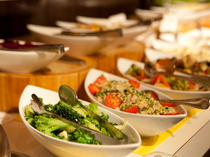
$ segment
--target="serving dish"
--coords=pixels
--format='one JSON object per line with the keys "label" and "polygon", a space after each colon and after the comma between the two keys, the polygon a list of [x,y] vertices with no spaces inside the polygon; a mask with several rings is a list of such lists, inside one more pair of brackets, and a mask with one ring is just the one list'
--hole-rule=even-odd
{"label": "serving dish", "polygon": [[[51,63],[54,62],[60,58],[67,52],[69,48],[59,44],[54,46],[40,47],[40,45],[44,45],[43,43],[33,42],[29,42],[34,46],[39,46],[35,48],[31,47],[27,48],[5,48],[0,45],[0,55],[1,55],[0,60],[0,70],[7,72],[14,73],[31,73],[41,69],[45,67]],[[21,41],[17,40],[13,42],[19,43],[19,45],[24,46],[26,43],[26,41]],[[5,43],[5,40],[1,39],[0,40],[1,44]]]}
{"label": "serving dish", "polygon": [[[128,123],[126,127],[124,128],[122,132],[126,135],[127,135],[129,143],[128,144],[120,145],[91,145],[72,142],[62,140],[54,138],[50,136],[44,134],[35,129],[30,125],[27,122],[24,116],[24,107],[30,103],[31,94],[35,94],[40,97],[43,98],[43,103],[47,104],[49,103],[54,104],[58,102],[60,100],[57,92],[56,92],[42,88],[36,86],[28,85],[23,91],[20,98],[19,105],[19,110],[20,116],[23,122],[29,131],[35,138],[38,142],[51,152],[56,155],[65,157],[70,156],[81,157],[85,156],[90,157],[116,157],[114,156],[120,157],[125,156],[133,151],[138,147],[141,145],[141,139],[139,135],[132,125]],[[124,120],[118,116],[111,112],[103,108],[99,107],[99,111],[103,112],[109,115],[110,117],[109,121],[113,122],[118,123],[124,122]],[[87,105],[90,103],[82,100],[80,100],[83,104],[83,105]]]}
{"label": "serving dish", "polygon": [[[145,56],[148,60],[149,61],[154,63],[155,62],[159,59],[161,59],[170,58],[170,59],[174,57],[181,58],[181,55],[177,54],[179,53],[175,54],[174,51],[176,51],[176,49],[167,49],[167,47],[165,47],[165,50],[166,51],[168,50],[168,53],[163,50],[161,52],[160,50],[158,51],[154,49],[150,48],[146,48],[145,51]],[[177,51],[179,52],[179,48]]]}
{"label": "serving dish", "polygon": [[[209,41],[207,38],[203,38],[199,40],[198,40],[194,43],[192,43],[193,46],[188,45],[184,45],[180,43],[174,42],[169,42],[157,39],[152,41],[151,47],[154,49],[152,51],[151,48],[147,48],[145,51],[146,54],[150,59],[152,54],[152,58],[158,58],[161,51],[163,54],[164,52],[163,57],[165,54],[167,58],[168,55],[167,54],[173,55],[175,57],[179,57],[177,56],[183,57],[187,55],[191,55],[192,57],[196,58],[197,61],[210,61],[210,56],[209,54],[210,50],[210,46]],[[186,39],[184,40],[188,41],[190,40]]]}
{"label": "serving dish", "polygon": [[133,19],[127,19],[126,14],[124,13],[120,13],[112,15],[107,18],[98,18],[92,17],[80,16],[76,16],[76,20],[79,22],[84,23],[89,25],[94,24],[95,24],[99,25],[104,26],[109,29],[120,28],[118,27],[122,28],[131,26],[136,24],[140,21]]}
{"label": "serving dish", "polygon": [[58,27],[54,27],[44,26],[32,24],[27,24],[27,28],[36,38],[45,43],[52,44],[57,44],[61,43],[70,48],[67,54],[74,55],[90,55],[95,53],[109,44],[115,40],[116,40],[116,37],[112,38],[112,37],[107,38],[103,38],[96,36],[74,36],[60,35],[63,30],[63,28]]}
{"label": "serving dish", "polygon": [[151,20],[151,21],[156,19],[160,19],[161,18],[163,14],[155,10],[149,10],[136,8],[134,11],[137,16],[138,17],[144,21],[147,20]]}
{"label": "serving dish", "polygon": [[[139,21],[137,20],[127,19],[125,14],[124,13],[120,13],[118,14],[112,15],[107,18],[98,18],[82,16],[77,16],[76,18],[77,22],[85,24],[90,26],[93,25],[97,25],[109,30],[110,29],[114,29],[121,28],[122,30],[122,34],[123,36],[112,41],[109,45],[114,46],[120,45],[123,44],[132,39],[143,32],[147,30],[148,26],[138,25]],[[94,31],[90,29],[85,29],[79,28],[81,29],[76,28],[76,23],[69,22],[65,21],[56,21],[56,25],[62,28],[63,28],[74,31],[80,31],[85,32]]]}
{"label": "serving dish", "polygon": [[[180,121],[185,117],[186,117],[187,113],[184,107],[180,106],[176,106],[176,110],[180,112],[182,114],[176,115],[166,115],[162,116],[154,115],[148,115],[138,114],[123,112],[119,110],[116,110],[112,108],[108,107],[103,104],[98,102],[95,98],[94,96],[89,90],[88,86],[95,81],[98,77],[103,75],[107,80],[128,81],[127,79],[118,76],[99,70],[95,69],[91,69],[88,73],[85,80],[84,84],[85,90],[88,96],[92,102],[98,104],[98,105],[107,109],[118,115],[129,122],[139,133],[143,139],[144,138],[154,136],[159,134],[167,130],[176,124]],[[166,99],[171,100],[172,98],[160,92],[153,88],[147,87],[144,83],[140,83],[139,91],[147,90],[151,90],[155,91],[158,95],[160,99]]]}
{"label": "serving dish", "polygon": [[[161,92],[169,96],[174,99],[189,99],[194,98],[209,97],[210,93],[210,91],[186,91],[172,90],[155,86],[151,85],[152,84],[147,84],[140,81],[143,84],[148,87],[152,88]],[[144,63],[123,58],[119,58],[117,62],[117,67],[120,73],[125,77],[131,79],[137,80],[137,79],[132,77],[125,74],[127,70],[131,67],[132,64],[136,64],[139,67],[143,69],[144,67]],[[190,109],[192,108],[187,108]],[[176,75],[176,72],[175,73]]]}

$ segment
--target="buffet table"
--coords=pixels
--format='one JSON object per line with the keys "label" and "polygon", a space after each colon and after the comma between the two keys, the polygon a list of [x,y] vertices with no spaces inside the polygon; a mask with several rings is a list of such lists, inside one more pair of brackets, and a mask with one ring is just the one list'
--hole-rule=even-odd
{"label": "buffet table", "polygon": [[[185,119],[175,126],[163,133],[157,136],[148,138],[146,139],[142,139],[142,145],[130,154],[125,157],[140,157],[152,152],[162,152],[166,154],[160,157],[171,157],[167,155],[169,154],[178,157],[188,156],[193,157],[202,157],[209,148],[210,134],[209,135],[210,123],[210,119],[209,115],[210,113],[210,109],[204,110],[193,109],[188,111],[188,115]],[[10,144],[11,150],[24,153],[33,157],[56,157],[52,154],[47,150],[40,144],[35,139],[30,133],[24,125],[18,113],[10,113],[0,112],[0,120],[8,136]],[[151,157],[155,157],[154,153]]]}

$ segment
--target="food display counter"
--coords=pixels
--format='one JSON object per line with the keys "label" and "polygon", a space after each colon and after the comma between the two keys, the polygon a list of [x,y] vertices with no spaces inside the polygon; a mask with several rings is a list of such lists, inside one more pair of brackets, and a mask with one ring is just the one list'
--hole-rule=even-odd
{"label": "food display counter", "polygon": [[[23,153],[27,156],[32,157],[57,157],[50,152],[33,137],[24,124],[18,112],[19,99],[24,89],[27,85],[33,85],[58,92],[59,87],[64,84],[70,86],[76,92],[79,99],[90,102],[90,100],[87,95],[84,88],[84,81],[89,71],[93,68],[123,77],[117,67],[117,60],[121,57],[137,61],[143,62],[151,60],[146,55],[147,48],[151,48],[155,49],[154,44],[152,48],[152,42],[149,43],[150,37],[149,39],[151,30],[143,33],[145,36],[130,41],[116,47],[108,46],[99,52],[85,56],[77,56],[69,54],[58,60],[50,64],[45,68],[32,73],[9,73],[0,71],[0,121],[8,136],[11,150],[15,152]],[[141,138],[142,142],[140,146],[125,157],[170,157],[172,156],[177,157],[202,157],[210,148],[210,136],[209,132],[210,128],[210,109],[204,110],[195,109],[186,107],[187,115],[183,120],[168,130],[158,135],[146,138]],[[159,32],[152,30],[153,36],[158,37],[164,41],[164,35],[171,35],[176,39],[176,33],[182,33],[186,31],[184,30],[176,32],[178,27],[176,27],[175,33],[170,31],[166,33],[164,28],[162,33],[160,28]],[[183,27],[179,27],[179,29],[187,28],[183,21]],[[168,25],[163,24],[168,30]],[[171,20],[171,14],[167,20]],[[192,33],[189,37],[192,38]]]}
{"label": "food display counter", "polygon": [[[160,156],[162,157],[171,157],[168,155],[172,155],[178,157],[190,156],[193,157],[202,157],[206,152],[209,148],[210,134],[209,136],[210,123],[210,119],[209,115],[210,113],[210,109],[204,110],[193,109],[188,111],[188,116],[182,121],[178,124],[172,128],[161,134],[160,135],[144,139],[142,139],[142,145],[130,154],[125,157],[140,157],[145,156],[151,153],[152,157],[157,157],[154,155],[161,154],[158,152],[165,153]],[[11,150],[19,152],[24,153],[33,157],[39,157],[43,156],[48,157],[56,157],[52,154],[39,143],[30,133],[25,126],[20,118],[19,114],[15,113],[10,113],[0,112],[0,122],[2,122],[9,139]]]}

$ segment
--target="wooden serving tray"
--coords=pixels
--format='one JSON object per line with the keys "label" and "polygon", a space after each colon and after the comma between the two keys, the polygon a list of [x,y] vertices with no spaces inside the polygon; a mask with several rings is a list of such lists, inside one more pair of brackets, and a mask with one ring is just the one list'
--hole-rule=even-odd
{"label": "wooden serving tray", "polygon": [[74,62],[63,60],[61,60],[61,59],[38,71],[33,73],[26,73],[22,74],[16,73],[10,73],[2,72],[0,71],[0,111],[10,112],[11,111],[17,110],[21,94],[26,86],[29,85],[33,85],[55,91],[57,92],[60,86],[63,84],[67,85],[71,87],[77,92],[79,88],[83,82],[90,68],[95,68],[96,66],[96,61],[88,57],[80,56],[71,56],[83,60],[87,63],[83,64],[79,64]]}

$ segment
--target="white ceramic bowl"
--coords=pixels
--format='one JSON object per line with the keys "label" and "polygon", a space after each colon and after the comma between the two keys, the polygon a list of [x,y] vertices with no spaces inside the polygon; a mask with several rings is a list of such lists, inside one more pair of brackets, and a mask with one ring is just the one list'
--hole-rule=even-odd
{"label": "white ceramic bowl", "polygon": [[[182,91],[166,89],[154,86],[149,84],[145,84],[145,86],[152,88],[161,92],[169,96],[174,99],[189,99],[193,98],[208,97],[210,96],[210,91],[202,91],[198,92],[194,91]],[[144,63],[136,61],[123,58],[119,58],[117,62],[117,67],[120,73],[125,77],[131,79],[137,80],[137,79],[129,77],[124,73],[130,68],[132,64],[136,64],[138,66],[142,68],[144,68]],[[144,82],[139,81],[142,83]]]}
{"label": "white ceramic bowl", "polygon": [[181,57],[181,55],[170,54],[170,53],[158,51],[150,48],[146,48],[145,51],[145,56],[148,60],[149,61],[154,63],[155,62],[159,59],[161,59],[170,58],[170,59],[174,57],[178,57],[177,58]]}
{"label": "white ceramic bowl", "polygon": [[[155,50],[161,51],[161,49],[171,50],[170,51],[172,52],[170,53],[176,55],[180,54],[178,53],[179,51],[182,52],[186,47],[177,43],[172,43],[168,42],[158,39],[154,40],[153,39],[152,46]],[[176,51],[172,53],[173,50],[179,50],[177,53]]]}
{"label": "white ceramic bowl", "polygon": [[90,55],[97,52],[115,40],[115,38],[102,38],[95,36],[71,36],[59,35],[54,35],[62,32],[63,28],[58,27],[40,26],[41,25],[28,24],[27,27],[28,30],[39,40],[45,43],[52,44],[64,44],[64,46],[66,46],[70,48],[70,49],[67,53],[67,54],[74,55]]}
{"label": "white ceramic bowl", "polygon": [[156,19],[162,17],[162,13],[158,12],[159,11],[152,10],[142,9],[136,8],[134,11],[138,18],[139,16],[140,19],[147,20],[151,20]]}
{"label": "white ceramic bowl", "polygon": [[[68,157],[104,157],[120,157],[125,156],[133,151],[141,145],[141,139],[139,135],[135,129],[128,123],[126,127],[124,128],[122,132],[126,135],[127,135],[129,143],[124,145],[92,145],[84,144],[73,142],[65,141],[58,139],[52,137],[44,134],[37,130],[27,123],[27,122],[24,116],[24,107],[28,104],[30,104],[31,94],[35,94],[40,97],[43,98],[43,102],[47,104],[49,103],[54,104],[58,102],[60,100],[57,92],[52,91],[38,87],[30,85],[28,85],[24,90],[20,98],[19,105],[19,113],[23,122],[29,131],[35,138],[38,142],[51,152],[57,156]],[[109,121],[114,122],[119,124],[124,121],[123,119],[111,112],[103,108],[99,107],[99,110],[109,115],[110,117]],[[88,105],[89,103],[81,100],[84,105]]]}
{"label": "white ceramic bowl", "polygon": [[120,27],[117,25],[130,26],[138,23],[138,20],[132,19],[127,19],[126,14],[124,13],[120,13],[112,15],[107,18],[98,18],[92,17],[80,16],[76,16],[76,20],[79,22],[91,25],[92,24],[97,24],[105,26],[109,28],[113,28]]}
{"label": "white ceramic bowl", "polygon": [[[96,23],[98,24],[105,25],[110,28],[114,28],[113,23],[119,23],[125,26],[122,30],[123,36],[114,40],[110,43],[109,42],[109,46],[115,46],[119,45],[124,44],[138,35],[147,30],[148,26],[138,26],[127,28],[125,27],[131,26],[138,23],[138,20],[133,20],[127,19],[125,14],[124,13],[120,13],[111,16],[107,18],[98,18],[81,16],[77,16],[76,19],[79,23],[80,22],[91,25],[92,24]],[[75,23],[64,21],[56,21],[56,25],[58,25],[58,26],[66,29],[70,29],[75,31],[79,31],[79,29],[74,29]],[[85,31],[84,29],[80,29],[80,31]],[[116,26],[115,28],[120,28]]]}
{"label": "white ceramic bowl", "polygon": [[[98,104],[98,105],[107,109],[118,115],[129,122],[139,133],[143,138],[157,135],[169,129],[176,124],[186,117],[187,113],[184,107],[180,106],[176,106],[176,110],[182,114],[178,115],[166,116],[148,115],[145,115],[128,113],[120,111],[107,107],[104,105],[95,100],[93,95],[90,92],[88,88],[89,84],[94,82],[97,78],[103,74],[108,80],[111,80],[126,81],[127,79],[111,74],[107,73],[106,72],[94,69],[91,69],[87,75],[84,84],[85,90],[88,96],[92,102]],[[171,100],[172,99],[168,96],[143,84],[140,84],[140,86],[139,90],[151,90],[156,91],[160,99],[167,99]]]}
{"label": "white ceramic bowl", "polygon": [[[24,51],[28,49],[24,49],[23,51],[16,51],[12,49],[8,50],[0,50],[0,70],[7,72],[14,73],[29,73],[34,72],[43,68],[62,57],[69,48],[67,46],[64,53],[60,53],[60,54],[55,52],[51,52],[43,49],[43,51],[38,51],[34,50],[26,51]],[[26,42],[24,41],[19,41],[20,44],[24,44]],[[33,45],[37,44],[36,42],[32,42]],[[5,42],[3,41],[5,40],[0,40],[1,43]]]}

